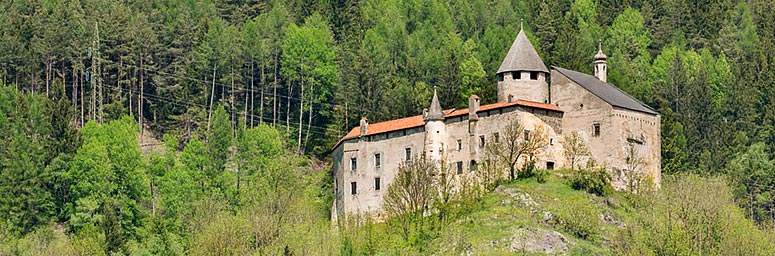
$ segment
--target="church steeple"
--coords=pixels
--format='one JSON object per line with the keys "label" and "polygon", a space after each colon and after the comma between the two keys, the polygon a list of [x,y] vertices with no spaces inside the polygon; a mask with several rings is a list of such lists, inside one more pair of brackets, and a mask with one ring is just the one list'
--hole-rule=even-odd
{"label": "church steeple", "polygon": [[594,76],[598,78],[600,80],[604,82],[607,82],[607,56],[603,53],[602,49],[602,45],[600,41],[599,42],[599,50],[596,55],[595,55],[593,60],[594,70]]}

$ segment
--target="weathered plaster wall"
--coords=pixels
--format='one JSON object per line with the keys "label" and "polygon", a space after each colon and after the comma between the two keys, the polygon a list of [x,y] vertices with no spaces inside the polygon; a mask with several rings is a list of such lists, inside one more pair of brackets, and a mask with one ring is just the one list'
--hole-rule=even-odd
{"label": "weathered plaster wall", "polygon": [[[406,130],[368,136],[364,139],[353,139],[343,142],[333,153],[335,184],[335,206],[337,210],[332,219],[347,213],[375,213],[379,217],[383,195],[392,181],[400,163],[405,160],[405,148],[411,148],[413,158],[422,153],[425,137],[425,131],[423,126]],[[356,158],[356,169],[351,171],[350,158]],[[352,195],[351,182],[357,182],[357,193]],[[375,190],[375,178],[380,178],[380,190]],[[378,152],[380,156],[380,166],[376,167],[375,156]],[[405,131],[407,135],[403,135]]]}
{"label": "weathered plaster wall", "polygon": [[498,97],[498,102],[508,102],[508,96],[513,95],[515,99],[527,100],[530,101],[544,103],[549,101],[549,94],[546,77],[546,74],[542,72],[538,72],[538,80],[530,80],[530,72],[522,71],[520,79],[514,79],[511,72],[506,72],[502,73],[503,77],[503,81],[499,81],[497,85]]}
{"label": "weathered plaster wall", "polygon": [[[614,179],[614,188],[623,189],[626,183],[621,171],[628,168],[627,159],[627,153],[629,145],[633,144],[643,162],[642,174],[652,178],[657,186],[660,182],[660,117],[640,112],[616,108],[610,105],[558,72],[552,70],[551,102],[564,111],[563,122],[563,134],[569,134],[575,130],[583,138],[598,166],[605,166]],[[600,130],[600,136],[594,136],[594,124],[599,124]],[[643,144],[638,144],[634,139],[642,139]]]}

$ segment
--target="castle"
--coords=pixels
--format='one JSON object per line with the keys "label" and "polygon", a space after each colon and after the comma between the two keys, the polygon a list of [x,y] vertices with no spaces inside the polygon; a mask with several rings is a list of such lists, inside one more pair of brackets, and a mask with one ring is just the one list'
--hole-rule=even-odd
{"label": "castle", "polygon": [[660,115],[651,108],[606,81],[607,57],[600,49],[593,59],[594,76],[558,67],[547,68],[521,28],[496,74],[498,102],[481,106],[477,95],[470,96],[468,109],[442,110],[435,92],[429,109],[420,115],[371,124],[365,118],[334,145],[332,153],[335,194],[331,219],[350,213],[379,213],[383,196],[402,162],[422,154],[434,162],[442,158],[459,174],[476,171],[476,165],[486,154],[485,143],[498,140],[499,133],[511,122],[517,119],[527,132],[541,129],[549,139],[534,160],[538,169],[571,168],[563,153],[564,136],[576,132],[590,150],[592,161],[612,175],[614,188],[623,189],[627,181],[626,174],[630,169],[660,186]]}

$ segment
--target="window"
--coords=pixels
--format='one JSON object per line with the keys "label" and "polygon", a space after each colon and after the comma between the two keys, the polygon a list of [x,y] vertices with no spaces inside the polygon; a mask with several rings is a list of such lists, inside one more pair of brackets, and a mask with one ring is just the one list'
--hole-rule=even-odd
{"label": "window", "polygon": [[498,134],[497,132],[493,134],[493,139],[495,143],[499,143],[499,132]]}
{"label": "window", "polygon": [[357,194],[357,183],[355,182],[351,182],[351,194],[353,195]]}
{"label": "window", "polygon": [[381,165],[381,155],[380,153],[376,153],[375,156],[375,165],[376,167],[380,167]]}
{"label": "window", "polygon": [[501,73],[502,74],[497,74],[496,77],[498,82],[502,82],[503,80],[503,74]]}
{"label": "window", "polygon": [[411,160],[411,156],[412,152],[411,153],[411,148],[405,148],[405,159],[406,161],[410,161]]}
{"label": "window", "polygon": [[471,160],[469,166],[469,170],[473,172],[474,171],[476,171],[477,167],[477,162],[475,160]]}
{"label": "window", "polygon": [[480,141],[479,146],[482,147],[486,146],[485,145],[485,137],[486,136],[482,135],[479,137]]}
{"label": "window", "polygon": [[357,167],[357,159],[355,158],[351,158],[350,161],[351,167],[351,171],[356,171]]}
{"label": "window", "polygon": [[539,72],[535,71],[531,71],[530,74],[530,80],[538,80],[539,74]]}
{"label": "window", "polygon": [[549,143],[550,145],[554,145],[554,141],[553,138],[550,138]]}
{"label": "window", "polygon": [[517,71],[513,71],[515,72],[512,72],[512,76],[513,80],[517,80],[521,79],[521,72]]}
{"label": "window", "polygon": [[524,139],[525,141],[529,141],[530,137],[530,131],[528,130],[524,130]]}
{"label": "window", "polygon": [[456,164],[457,170],[457,174],[459,175],[463,173],[463,163],[462,161],[458,161]]}
{"label": "window", "polygon": [[374,180],[375,191],[379,191],[381,188],[381,182],[380,177],[376,177]]}
{"label": "window", "polygon": [[458,151],[462,150],[462,141],[461,139],[457,139],[457,149]]}
{"label": "window", "polygon": [[593,126],[593,136],[596,136],[594,137],[600,136],[600,124],[598,123],[594,123]]}
{"label": "window", "polygon": [[555,163],[550,161],[549,160],[546,164],[546,169],[549,170],[554,170],[554,167]]}

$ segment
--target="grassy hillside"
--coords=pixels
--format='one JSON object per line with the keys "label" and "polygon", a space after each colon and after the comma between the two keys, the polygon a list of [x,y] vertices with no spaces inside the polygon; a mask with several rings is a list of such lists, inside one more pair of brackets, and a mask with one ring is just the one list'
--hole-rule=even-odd
{"label": "grassy hillside", "polygon": [[441,230],[439,237],[430,243],[429,250],[438,254],[467,254],[508,255],[517,252],[530,254],[611,255],[676,255],[699,254],[722,255],[773,255],[773,232],[760,230],[745,218],[741,210],[734,202],[724,180],[720,178],[703,178],[696,176],[666,176],[661,190],[633,195],[618,193],[603,197],[572,189],[565,178],[551,175],[544,184],[528,179],[500,186],[481,200],[481,209],[459,219]]}

